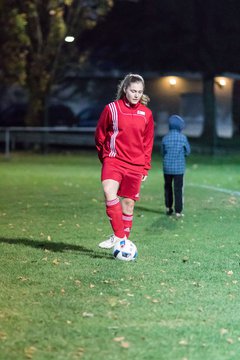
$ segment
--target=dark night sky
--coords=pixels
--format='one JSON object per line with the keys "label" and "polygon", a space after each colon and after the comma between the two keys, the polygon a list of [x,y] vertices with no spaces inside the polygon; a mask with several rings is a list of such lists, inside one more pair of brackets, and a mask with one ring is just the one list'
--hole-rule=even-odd
{"label": "dark night sky", "polygon": [[90,59],[93,66],[103,70],[114,68],[126,71],[156,71],[160,73],[166,71],[202,71],[209,74],[225,72],[235,72],[240,73],[240,4],[239,0],[147,0],[131,1],[117,0],[113,9],[104,22],[100,23],[95,29],[79,40],[79,46],[81,50],[89,48],[92,50]]}

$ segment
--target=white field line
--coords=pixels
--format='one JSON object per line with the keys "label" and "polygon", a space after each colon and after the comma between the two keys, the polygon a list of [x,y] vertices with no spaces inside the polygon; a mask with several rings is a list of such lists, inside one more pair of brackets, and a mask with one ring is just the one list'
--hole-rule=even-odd
{"label": "white field line", "polygon": [[208,189],[208,190],[212,190],[228,194],[238,196],[240,196],[240,192],[238,191],[236,191],[228,189],[216,187],[207,185],[203,185],[190,183],[187,185],[189,186],[201,188]]}

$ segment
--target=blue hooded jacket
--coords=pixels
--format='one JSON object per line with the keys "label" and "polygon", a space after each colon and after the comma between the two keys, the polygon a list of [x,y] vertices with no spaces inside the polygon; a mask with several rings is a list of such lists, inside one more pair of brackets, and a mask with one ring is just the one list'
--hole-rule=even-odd
{"label": "blue hooded jacket", "polygon": [[164,174],[175,175],[180,174],[184,174],[186,165],[185,162],[185,157],[189,155],[191,151],[189,143],[187,137],[181,132],[185,125],[184,120],[180,116],[176,115],[172,115],[169,119],[169,132],[163,137],[162,142],[163,167]]}

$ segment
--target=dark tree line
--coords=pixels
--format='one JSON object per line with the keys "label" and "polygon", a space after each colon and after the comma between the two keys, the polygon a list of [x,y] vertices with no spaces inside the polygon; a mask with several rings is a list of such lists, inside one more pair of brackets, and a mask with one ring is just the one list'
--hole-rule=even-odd
{"label": "dark tree line", "polygon": [[141,0],[137,1],[116,1],[115,5],[103,23],[98,24],[96,28],[78,44],[82,51],[87,49],[91,53],[90,60],[94,66],[101,68],[112,66],[125,70],[131,68],[161,72],[176,70],[200,71],[210,75],[228,71],[240,73],[240,65],[238,61],[240,54],[240,44],[239,40],[240,32],[240,8],[238,0],[186,0],[182,1],[176,0]]}

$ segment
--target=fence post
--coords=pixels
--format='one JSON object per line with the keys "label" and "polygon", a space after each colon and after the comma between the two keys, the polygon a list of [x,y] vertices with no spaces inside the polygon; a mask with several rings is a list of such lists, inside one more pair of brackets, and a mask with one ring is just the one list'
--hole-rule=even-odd
{"label": "fence post", "polygon": [[5,130],[5,158],[8,159],[10,158],[10,130],[11,129],[7,128]]}

